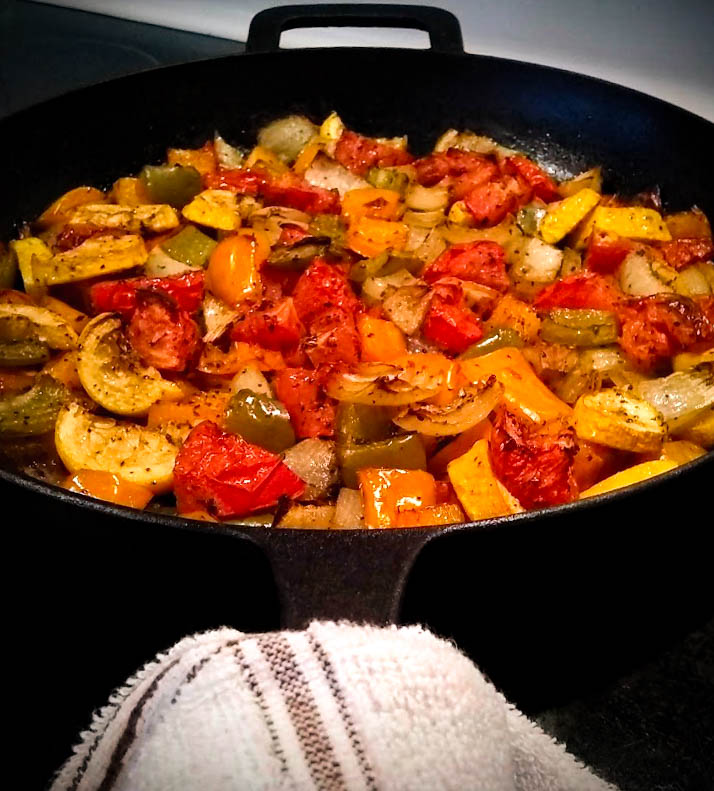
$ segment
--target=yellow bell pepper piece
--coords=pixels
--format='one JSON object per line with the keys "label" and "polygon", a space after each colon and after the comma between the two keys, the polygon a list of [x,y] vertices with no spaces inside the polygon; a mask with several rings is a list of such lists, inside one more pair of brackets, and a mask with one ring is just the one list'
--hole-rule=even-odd
{"label": "yellow bell pepper piece", "polygon": [[235,231],[240,227],[241,219],[239,213],[236,195],[229,190],[209,189],[201,192],[188,204],[183,208],[182,213],[185,218],[192,222],[219,230],[228,231]]}
{"label": "yellow bell pepper piece", "polygon": [[706,450],[702,447],[692,442],[685,440],[665,442],[662,448],[660,456],[660,460],[671,460],[681,465],[700,457],[706,454]]}
{"label": "yellow bell pepper piece", "polygon": [[374,257],[387,250],[400,250],[405,247],[409,234],[409,227],[403,223],[365,217],[361,217],[350,225],[346,236],[347,246],[355,252],[364,257],[369,258]]}
{"label": "yellow bell pepper piece", "polygon": [[361,342],[361,356],[363,361],[381,361],[388,362],[407,354],[406,342],[403,333],[392,321],[374,318],[363,313],[358,319],[357,326]]}
{"label": "yellow bell pepper piece", "polygon": [[473,216],[466,207],[464,201],[455,201],[452,205],[449,210],[447,217],[448,221],[457,225],[468,226],[473,225]]}
{"label": "yellow bell pepper piece", "polygon": [[480,357],[459,361],[460,369],[469,381],[473,383],[483,381],[493,374],[504,387],[504,399],[510,410],[529,420],[539,423],[570,417],[572,410],[568,405],[552,393],[549,389],[537,376],[530,365],[520,351],[514,348],[502,348]]}
{"label": "yellow bell pepper piece", "polygon": [[275,173],[281,173],[287,171],[288,169],[284,162],[271,150],[261,146],[255,146],[249,154],[243,167],[248,168],[259,167],[266,168]]}
{"label": "yellow bell pepper piece", "polygon": [[650,478],[667,472],[679,466],[675,461],[664,459],[644,462],[617,473],[601,481],[580,494],[580,499],[595,496],[644,481]]}
{"label": "yellow bell pepper piece", "polygon": [[10,242],[10,247],[16,255],[25,290],[29,293],[39,285],[43,285],[38,280],[35,270],[37,264],[49,262],[53,256],[51,250],[41,239],[33,237],[23,239]]}
{"label": "yellow bell pepper piece", "polygon": [[310,166],[323,147],[323,143],[318,135],[305,145],[300,152],[293,165],[293,171],[301,176]]}
{"label": "yellow bell pepper piece", "polygon": [[320,127],[319,133],[320,137],[327,141],[336,142],[341,137],[345,127],[339,115],[333,111],[325,120]]}
{"label": "yellow bell pepper piece", "polygon": [[371,187],[350,190],[345,193],[342,199],[342,214],[352,222],[362,217],[369,217],[374,219],[395,220],[400,216],[402,206],[400,194],[392,190]]}
{"label": "yellow bell pepper piece", "polygon": [[580,222],[570,234],[567,240],[568,247],[576,251],[581,252],[587,247],[594,228],[596,207]]}
{"label": "yellow bell pepper piece", "polygon": [[596,443],[621,450],[644,453],[659,451],[666,436],[665,422],[659,411],[646,401],[630,394],[611,389],[581,396],[575,404],[573,416],[575,430],[578,437]]}
{"label": "yellow bell pepper piece", "polygon": [[594,229],[617,234],[620,236],[643,241],[670,241],[672,237],[667,225],[660,214],[655,210],[638,207],[613,208],[609,207],[599,207],[595,210],[594,219]]}
{"label": "yellow bell pepper piece", "polygon": [[399,511],[436,505],[436,486],[434,477],[425,471],[375,468],[367,468],[358,471],[357,476],[363,500],[365,526],[370,529],[398,527]]}
{"label": "yellow bell pepper piece", "polygon": [[549,204],[548,208],[539,225],[539,233],[542,240],[549,244],[557,243],[576,227],[599,202],[601,198],[600,194],[589,188],[584,188],[573,195],[557,202]]}
{"label": "yellow bell pepper piece", "polygon": [[203,176],[213,173],[216,169],[216,157],[214,147],[212,143],[207,143],[199,149],[183,149],[169,148],[167,154],[167,161],[169,165],[179,165],[183,167],[192,167],[196,170]]}
{"label": "yellow bell pepper piece", "polygon": [[133,207],[151,203],[149,196],[140,179],[133,177],[123,177],[116,180],[112,186],[111,196],[116,204]]}
{"label": "yellow bell pepper piece", "polygon": [[490,461],[488,440],[482,439],[476,442],[468,452],[449,463],[447,468],[448,476],[460,502],[469,518],[473,520],[485,519],[517,513],[524,510],[494,474]]}

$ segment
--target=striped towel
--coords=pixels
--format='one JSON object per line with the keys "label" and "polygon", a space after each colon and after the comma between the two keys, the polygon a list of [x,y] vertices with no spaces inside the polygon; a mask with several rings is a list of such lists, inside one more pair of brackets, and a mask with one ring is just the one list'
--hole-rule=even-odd
{"label": "striped towel", "polygon": [[316,621],[305,631],[247,635],[227,628],[187,638],[146,666],[109,700],[53,782],[52,791],[233,791],[245,789],[325,789],[331,791],[478,789],[482,791],[602,791],[613,788],[586,769],[545,733],[512,707],[457,648],[420,628],[382,628]]}

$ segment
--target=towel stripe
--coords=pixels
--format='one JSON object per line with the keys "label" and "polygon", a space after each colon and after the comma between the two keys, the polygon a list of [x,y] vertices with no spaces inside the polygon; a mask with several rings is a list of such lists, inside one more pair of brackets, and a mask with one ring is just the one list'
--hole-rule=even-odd
{"label": "towel stripe", "polygon": [[328,684],[331,693],[335,701],[351,746],[356,758],[366,786],[369,791],[377,791],[377,787],[374,772],[368,759],[356,727],[344,697],[343,691],[338,682],[334,667],[329,657],[321,643],[312,633],[308,631],[306,637],[320,665]]}
{"label": "towel stripe", "polygon": [[245,656],[239,642],[234,649],[234,655],[237,662],[263,716],[265,724],[270,736],[273,752],[280,763],[280,773],[287,776],[288,770],[287,759],[280,740],[278,731],[258,681]]}
{"label": "towel stripe", "polygon": [[318,708],[290,645],[282,634],[259,636],[256,641],[269,666],[280,691],[302,748],[309,771],[315,786],[322,791],[347,791],[347,787],[336,755]]}
{"label": "towel stripe", "polygon": [[102,781],[96,791],[109,791],[119,773],[123,759],[136,737],[136,726],[145,706],[151,699],[155,693],[161,680],[181,659],[177,658],[159,672],[137,702],[131,711],[124,729],[116,744]]}

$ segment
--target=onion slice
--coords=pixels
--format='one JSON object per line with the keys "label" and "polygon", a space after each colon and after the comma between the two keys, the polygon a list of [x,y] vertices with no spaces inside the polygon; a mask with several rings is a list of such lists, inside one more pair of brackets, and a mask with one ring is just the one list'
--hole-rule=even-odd
{"label": "onion slice", "polygon": [[471,428],[486,418],[489,414],[502,400],[504,389],[493,374],[484,382],[459,390],[455,399],[446,405],[441,406],[433,404],[420,403],[409,405],[398,413],[393,422],[402,429],[436,437],[456,435]]}
{"label": "onion slice", "polygon": [[638,395],[661,412],[671,433],[685,427],[706,410],[714,405],[714,363],[702,363],[694,368],[684,371],[679,371],[664,377],[640,382],[636,389]]}

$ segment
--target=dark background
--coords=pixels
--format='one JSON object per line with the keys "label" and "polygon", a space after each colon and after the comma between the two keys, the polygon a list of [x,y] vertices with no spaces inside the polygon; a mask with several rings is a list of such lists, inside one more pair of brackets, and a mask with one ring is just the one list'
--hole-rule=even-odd
{"label": "dark background", "polygon": [[[513,701],[606,778],[629,790],[710,791],[714,788],[714,603],[708,557],[688,558],[686,548],[675,542],[669,554],[663,538],[656,553],[640,546],[619,546],[612,531],[589,555],[587,567],[601,570],[586,577],[594,596],[582,602],[584,558],[570,555],[547,564],[537,563],[542,535],[521,535],[515,544],[495,533],[481,538],[476,556],[467,537],[431,544],[417,563],[406,593],[403,621],[428,623],[437,633],[453,638]],[[10,662],[20,670],[18,735],[26,741],[31,732],[33,759],[24,766],[22,788],[39,788],[67,755],[78,731],[88,724],[92,710],[106,701],[112,689],[147,660],[185,634],[226,624],[248,631],[278,627],[278,605],[265,558],[247,544],[237,554],[229,540],[171,533],[171,554],[161,530],[148,536],[135,526],[113,525],[102,564],[87,568],[87,550],[95,539],[89,530],[61,532],[73,514],[59,510],[52,515],[56,532],[47,531],[47,514],[40,504],[25,504],[9,522],[21,519],[28,537],[10,548],[7,571],[10,633],[17,638],[27,632],[28,603],[40,604],[43,616],[29,627],[41,630],[29,653],[16,638]],[[241,51],[240,43],[31,3],[0,2],[0,116],[71,89],[136,70]],[[712,529],[710,497],[689,510],[700,529]],[[627,570],[646,564],[651,588],[627,587]],[[464,541],[463,551],[454,551],[454,542]]]}

